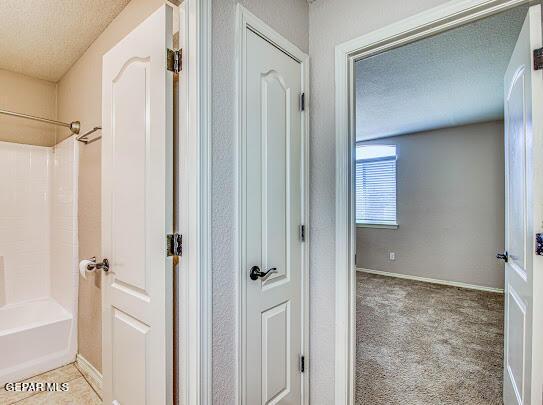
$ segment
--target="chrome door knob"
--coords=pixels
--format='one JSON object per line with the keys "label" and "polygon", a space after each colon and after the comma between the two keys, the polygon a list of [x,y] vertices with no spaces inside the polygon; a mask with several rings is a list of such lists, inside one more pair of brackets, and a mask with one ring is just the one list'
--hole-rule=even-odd
{"label": "chrome door knob", "polygon": [[105,272],[109,272],[109,262],[107,258],[104,258],[102,262],[98,263],[96,261],[96,257],[92,257],[91,259],[91,263],[87,265],[87,270],[91,271],[97,269],[95,270],[99,270],[101,269]]}

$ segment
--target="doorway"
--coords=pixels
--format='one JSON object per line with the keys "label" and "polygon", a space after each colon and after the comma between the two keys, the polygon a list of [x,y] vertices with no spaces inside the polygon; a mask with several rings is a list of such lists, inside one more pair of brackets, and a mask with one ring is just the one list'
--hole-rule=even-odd
{"label": "doorway", "polygon": [[[358,138],[360,125],[358,112],[356,111],[358,100],[354,89],[357,71],[356,64],[360,61],[375,59],[381,55],[404,48],[407,49],[415,45],[416,40],[429,37],[444,32],[450,34],[450,29],[461,25],[465,27],[470,18],[463,14],[463,19],[456,19],[450,9],[444,7],[440,10],[442,14],[437,18],[438,13],[435,9],[433,15],[427,13],[399,23],[373,34],[349,42],[339,46],[336,53],[337,57],[336,64],[337,69],[336,74],[337,96],[336,103],[337,113],[338,147],[340,152],[343,145],[350,153],[338,152],[337,189],[337,209],[338,215],[337,222],[337,250],[336,263],[337,267],[336,290],[338,295],[336,311],[337,319],[336,338],[351,343],[344,349],[337,345],[337,353],[339,360],[336,375],[337,380],[336,401],[342,394],[340,389],[344,389],[347,394],[344,398],[346,403],[355,403],[355,372],[356,334],[356,325],[355,320],[357,316],[355,297],[356,291],[356,267],[363,260],[370,260],[367,253],[362,259],[363,250],[357,249],[356,242],[356,235],[361,232],[354,226],[360,213],[357,209],[361,202],[356,200],[357,175],[358,169],[357,165],[355,143]],[[530,319],[531,296],[527,294],[517,294],[517,299],[522,295],[522,300],[515,300],[514,290],[519,291],[506,282],[505,287],[505,365],[503,377],[505,382],[504,396],[507,403],[529,403],[530,394],[537,398],[541,395],[533,390],[534,384],[541,385],[532,381],[539,374],[526,371],[527,361],[531,363],[531,355],[525,356],[531,346],[532,332],[527,332],[528,324],[522,323]],[[364,224],[371,226],[379,225],[381,229],[375,229],[374,234],[394,233],[399,234],[398,229],[403,226],[398,222],[399,216],[394,219],[394,214],[401,215],[399,211],[395,213],[396,207],[387,199],[391,196],[381,196],[380,197],[381,208],[369,207],[373,209],[374,213],[380,209],[383,218],[361,218],[371,221],[380,222],[372,224]],[[511,66],[517,66],[513,71],[520,66],[528,66],[531,71],[531,53],[528,49],[539,47],[541,42],[540,23],[536,16],[532,21],[532,10],[537,14],[538,6],[530,10],[523,26],[530,25],[533,20],[536,26],[533,32],[533,36],[521,34],[529,30],[523,28],[522,32],[517,36],[525,43],[524,50],[525,58],[523,63],[518,64],[509,53],[508,58]],[[397,266],[396,271],[391,271],[390,267],[399,264],[400,256],[404,257],[405,253],[400,253],[386,244],[376,248],[376,239],[372,236],[367,236],[365,244],[372,247],[365,252],[371,251],[370,256],[374,254],[382,256],[379,260],[388,262],[389,268],[380,271],[389,278],[394,273],[402,273],[401,266]],[[519,120],[509,119],[512,109],[507,109],[507,94],[502,100],[502,105],[505,105],[505,134],[511,134],[515,137],[520,134],[518,139],[528,139],[532,136],[530,130],[522,129],[519,132],[518,128],[528,128],[521,119],[519,125],[511,126],[511,122],[519,122]],[[391,124],[385,129],[389,130],[397,122],[404,118],[401,114],[409,108],[401,104],[404,102],[416,104],[416,99],[403,100],[398,97],[395,101],[399,105],[396,111],[383,108],[380,113],[389,114],[387,124]],[[535,236],[529,231],[523,238],[528,242],[526,253],[528,257],[533,258],[533,266],[538,265],[538,258],[536,258],[534,244]],[[507,251],[511,241],[509,237],[511,230],[510,224],[515,223],[508,205],[505,204],[506,219],[510,222],[505,221],[505,246]],[[381,165],[381,169],[386,165],[391,166],[390,161],[395,161],[402,158],[402,149],[401,147],[394,153],[395,159],[378,159],[372,163],[374,167]],[[409,85],[397,75],[388,75],[390,87],[401,88]],[[523,191],[517,193],[509,180],[506,184],[506,193],[509,197],[504,201],[510,201],[513,195],[523,197]],[[436,106],[440,103],[435,103],[424,110],[423,118],[427,124],[436,110]],[[524,183],[522,176],[526,175],[528,189],[535,186],[531,181],[529,173],[517,172],[520,185]],[[430,274],[422,274],[418,273],[418,277],[423,281],[438,282],[441,277],[434,277]],[[506,161],[518,160],[511,156],[510,142],[506,136],[506,143],[505,147]],[[467,124],[456,117],[456,120],[449,117],[449,122],[441,128],[457,124]],[[529,80],[541,80],[540,72],[528,76],[528,89],[532,88]],[[502,80],[505,75],[505,86],[509,88],[509,83],[515,80],[505,74],[506,64],[502,72]],[[374,274],[368,276],[372,269],[370,268],[362,276],[368,284],[370,278],[380,278]],[[426,75],[419,69],[419,73],[424,84],[431,81],[433,77]],[[507,341],[515,335],[517,344],[516,348],[522,348],[517,352]],[[496,246],[492,256],[498,251],[500,258],[507,258],[507,253],[501,251],[500,247]],[[409,126],[412,122],[404,120],[400,123],[406,130],[414,132]],[[471,21],[482,22],[482,14],[472,16]],[[339,295],[342,291],[350,293],[348,300],[342,299]],[[454,43],[447,47],[440,47],[454,54]],[[366,166],[364,176],[368,175],[373,170],[367,162]],[[390,132],[373,138],[380,138],[394,135],[403,136]],[[498,10],[492,8],[485,16],[496,15]],[[370,87],[375,86],[377,80],[371,81],[366,79],[366,84]],[[414,377],[417,383],[424,385],[423,377]],[[418,59],[415,54],[408,64],[416,64]],[[367,196],[376,190],[382,192],[377,188],[372,191],[370,186],[365,192]],[[370,142],[366,139],[367,144],[378,145],[382,142],[376,140]],[[425,258],[419,255],[419,272]],[[537,279],[531,274],[527,278],[529,284]],[[510,269],[510,265],[506,263],[505,268],[506,280]],[[504,173],[510,176],[510,168],[506,163]],[[348,207],[345,206],[345,195],[350,195]],[[386,98],[380,97],[381,107],[387,102]],[[454,93],[445,101],[450,102],[455,98]],[[473,284],[481,286],[478,282],[472,283],[465,279],[466,284]],[[524,149],[520,146],[521,150],[527,150],[527,157],[531,153],[528,148]],[[419,84],[416,88],[424,90],[424,85]],[[439,127],[425,128],[426,131],[431,131]],[[377,182],[383,187],[383,177]],[[460,72],[465,66],[461,65],[457,67]],[[528,168],[534,162],[533,160],[526,164]],[[388,146],[394,142],[384,142],[382,143]],[[436,253],[434,249],[428,249],[431,254]],[[499,286],[488,284],[492,288],[500,288]],[[472,171],[473,175],[478,175],[478,170]],[[447,76],[439,77],[446,82]],[[517,303],[514,310],[509,306]],[[524,213],[519,216],[521,224]],[[342,171],[347,168],[348,176]],[[427,241],[435,243],[435,238]],[[367,261],[361,266],[369,266]],[[383,298],[383,294],[378,296],[378,300]],[[531,219],[524,223],[532,224]],[[501,209],[502,218],[505,209]],[[384,333],[384,331],[376,331],[376,333]],[[480,82],[472,85],[477,87]],[[399,33],[394,37],[393,32]],[[520,47],[517,42],[516,50]],[[503,43],[499,39],[495,42]],[[393,97],[392,93],[386,95]],[[395,384],[399,381],[393,379]],[[539,132],[534,129],[534,134]],[[404,243],[404,248],[409,243]],[[344,247],[348,248],[346,253]],[[497,323],[499,331],[499,320]],[[518,54],[517,50],[513,54]],[[516,381],[511,384],[511,380]],[[476,39],[481,40],[480,36]],[[466,41],[462,42],[464,46]],[[400,245],[396,245],[400,249]]]}

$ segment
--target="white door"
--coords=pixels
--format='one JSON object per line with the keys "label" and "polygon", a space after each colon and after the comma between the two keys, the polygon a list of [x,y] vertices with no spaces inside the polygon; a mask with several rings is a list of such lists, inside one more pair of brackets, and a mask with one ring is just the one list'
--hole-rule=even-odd
{"label": "white door", "polygon": [[172,198],[173,74],[166,70],[167,48],[172,48],[172,9],[164,5],[148,18],[103,57],[102,118],[103,132],[102,147],[102,255],[110,261],[110,271],[104,274],[103,289],[102,328],[104,403],[127,405],[147,404],[152,405],[172,403],[172,339],[172,259],[166,257],[166,234],[172,232]]}
{"label": "white door", "polygon": [[533,367],[538,361],[532,361],[533,323],[533,310],[542,310],[533,306],[534,295],[541,292],[534,289],[534,270],[540,268],[542,258],[535,255],[535,232],[541,232],[541,203],[536,197],[541,194],[542,179],[535,176],[536,150],[540,150],[541,139],[542,111],[541,94],[543,90],[542,70],[534,71],[531,51],[541,46],[541,9],[538,5],[530,7],[505,74],[504,89],[505,145],[506,173],[506,236],[505,245],[508,256],[505,268],[505,307],[504,404],[541,404],[541,394],[533,397],[532,384]]}
{"label": "white door", "polygon": [[[301,64],[263,38],[246,28],[245,89],[246,111],[245,115],[246,141],[244,152],[244,175],[246,187],[244,195],[245,213],[244,223],[245,247],[244,273],[246,293],[245,308],[246,319],[245,330],[246,404],[301,404],[302,378],[299,358],[302,354],[302,260],[303,244],[299,233],[302,219],[302,113],[300,104],[302,72]],[[268,273],[265,277],[257,272]]]}

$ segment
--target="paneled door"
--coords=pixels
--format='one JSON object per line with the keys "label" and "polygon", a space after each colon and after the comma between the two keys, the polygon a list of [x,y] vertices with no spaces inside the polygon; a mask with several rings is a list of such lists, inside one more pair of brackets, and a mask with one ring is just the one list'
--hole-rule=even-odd
{"label": "paneled door", "polygon": [[243,160],[243,236],[244,256],[242,274],[245,291],[245,311],[243,356],[245,381],[244,404],[300,404],[302,400],[302,374],[301,363],[304,321],[302,312],[303,242],[300,232],[302,223],[303,147],[301,95],[303,71],[301,63],[246,26],[243,32],[245,44],[244,86],[245,98]]}
{"label": "paneled door", "polygon": [[110,260],[110,269],[103,277],[102,327],[104,404],[129,405],[145,404],[152,405],[172,403],[172,343],[173,339],[172,318],[172,259],[166,256],[166,234],[172,233],[173,171],[172,167],[173,105],[173,74],[166,69],[167,48],[172,48],[172,8],[164,5],[103,56],[102,99],[102,255]]}
{"label": "paneled door", "polygon": [[505,328],[504,373],[504,404],[541,404],[541,393],[534,395],[532,388],[541,389],[533,385],[532,379],[534,367],[538,361],[533,360],[534,346],[536,342],[533,338],[534,324],[534,311],[542,311],[533,305],[534,294],[543,293],[534,289],[535,269],[540,268],[542,258],[535,255],[535,232],[541,232],[541,179],[535,175],[539,157],[534,154],[541,146],[542,103],[541,96],[543,89],[542,71],[533,70],[532,51],[541,46],[541,9],[538,5],[530,7],[510,60],[505,76],[504,85],[504,113],[506,173],[506,196],[505,241],[506,251],[502,257],[505,261]]}

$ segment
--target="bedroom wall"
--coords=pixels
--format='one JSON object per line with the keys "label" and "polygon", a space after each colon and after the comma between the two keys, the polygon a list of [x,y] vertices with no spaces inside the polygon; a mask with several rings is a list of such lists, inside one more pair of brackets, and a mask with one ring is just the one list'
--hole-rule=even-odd
{"label": "bedroom wall", "polygon": [[[164,0],[132,0],[120,14],[111,23],[61,79],[58,84],[58,119],[65,120],[77,119],[81,121],[83,132],[101,124],[101,84],[102,56],[106,52],[155,10],[163,4]],[[79,212],[78,222],[79,230],[79,260],[101,255],[101,140],[87,145],[80,146],[79,196],[78,206]],[[79,323],[78,329],[79,343],[79,351],[96,369],[101,370],[101,283],[100,271],[88,276],[86,280],[80,278],[79,297],[79,318],[85,321]],[[60,130],[57,138],[62,139],[69,135],[69,131]]]}
{"label": "bedroom wall", "polygon": [[[357,228],[357,267],[448,281],[453,281],[493,288],[504,288],[504,263],[495,259],[496,252],[504,250],[504,174],[503,121],[493,121],[411,134],[363,142],[363,145],[380,144],[397,145],[397,207],[398,229]],[[395,261],[389,260],[389,252],[395,252]]]}

